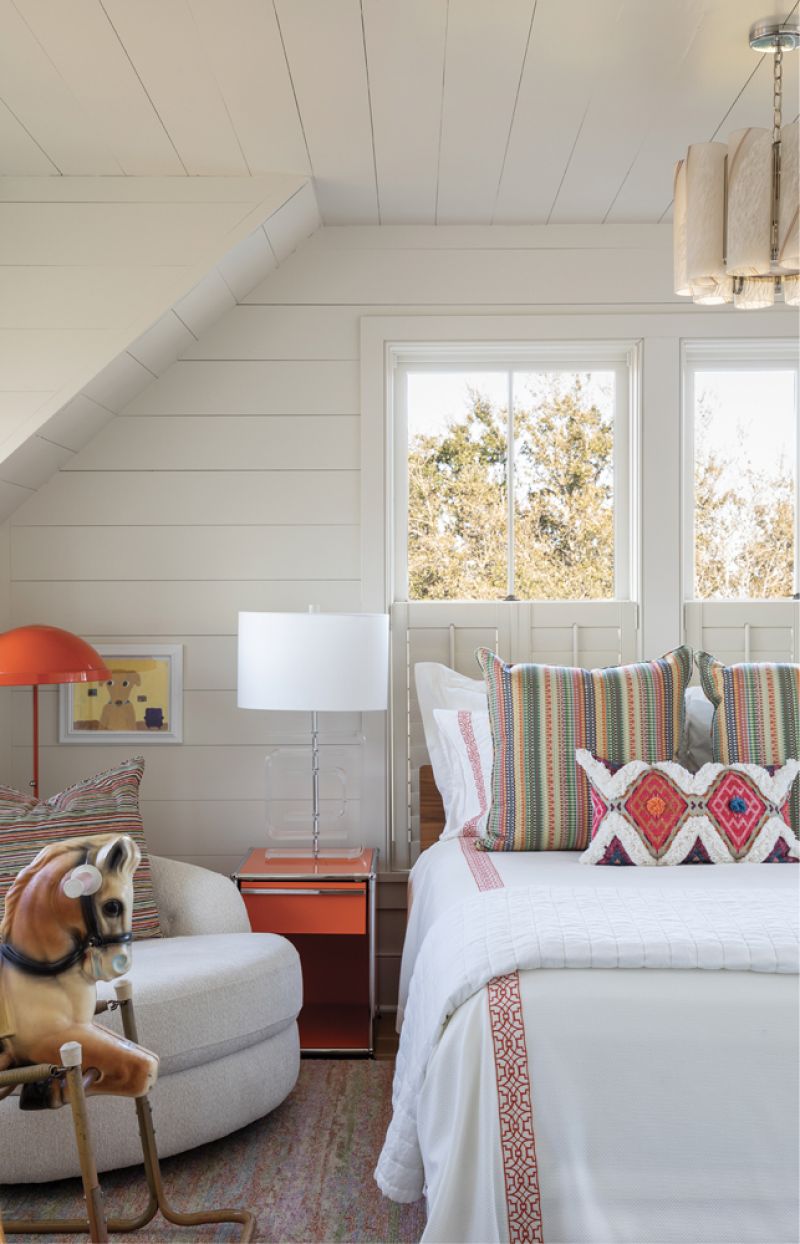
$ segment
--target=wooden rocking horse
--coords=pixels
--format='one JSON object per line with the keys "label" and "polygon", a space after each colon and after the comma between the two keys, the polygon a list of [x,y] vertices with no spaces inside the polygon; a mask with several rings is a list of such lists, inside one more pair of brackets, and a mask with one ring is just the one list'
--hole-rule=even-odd
{"label": "wooden rocking horse", "polygon": [[[68,1102],[72,1109],[88,1219],[16,1220],[5,1224],[7,1233],[73,1233],[88,1230],[92,1241],[107,1241],[109,1231],[133,1231],[148,1224],[158,1211],[178,1225],[236,1222],[242,1224],[241,1240],[251,1240],[255,1221],[249,1210],[227,1210],[181,1213],[170,1207],[163,1189],[148,1094],[157,1077],[158,1057],[138,1043],[130,982],[115,983],[116,1001],[96,1003],[96,983],[121,977],[131,966],[133,875],[140,861],[140,850],[128,835],[111,834],[73,839],[46,847],[19,874],[7,893],[0,935],[0,1101],[19,1085],[21,1109],[57,1108]],[[102,1093],[134,1097],[150,1201],[136,1218],[106,1221],[91,1144],[85,1095]],[[125,1037],[95,1023],[96,1014],[120,1007]]]}
{"label": "wooden rocking horse", "polygon": [[[56,1063],[63,1042],[79,1041],[87,1069],[85,1091],[140,1097],[156,1082],[158,1063],[157,1055],[94,1023],[97,980],[109,981],[127,972],[131,965],[133,875],[140,861],[140,850],[128,835],[105,835],[64,841],[44,848],[18,876],[7,894],[0,946],[0,1069],[27,1064]],[[63,1106],[63,1080],[53,1079],[23,1086],[20,1103],[23,1110]]]}

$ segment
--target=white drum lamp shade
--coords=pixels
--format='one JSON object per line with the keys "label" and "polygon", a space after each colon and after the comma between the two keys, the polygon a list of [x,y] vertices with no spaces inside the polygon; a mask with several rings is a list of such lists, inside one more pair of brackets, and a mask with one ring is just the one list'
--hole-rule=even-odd
{"label": "white drum lamp shade", "polygon": [[249,709],[326,712],[381,711],[388,706],[389,615],[375,614],[287,613],[239,612],[238,673],[238,706]]}

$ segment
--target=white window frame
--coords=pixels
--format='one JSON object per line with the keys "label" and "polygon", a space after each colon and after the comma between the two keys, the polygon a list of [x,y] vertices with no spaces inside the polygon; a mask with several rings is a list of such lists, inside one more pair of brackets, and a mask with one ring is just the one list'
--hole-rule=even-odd
{"label": "white window frame", "polygon": [[[527,369],[558,372],[612,371],[615,376],[614,445],[613,473],[614,531],[614,594],[606,599],[618,601],[634,600],[638,584],[634,551],[638,523],[634,499],[636,478],[632,447],[636,442],[637,416],[633,375],[637,360],[636,342],[568,342],[514,344],[473,342],[468,346],[445,343],[390,346],[389,355],[393,385],[392,419],[393,457],[392,498],[387,510],[391,529],[392,602],[408,601],[408,483],[407,382],[409,373],[475,370],[509,373],[509,410],[513,409],[513,372]],[[514,540],[508,540],[506,554],[508,591],[514,578]],[[509,493],[509,510],[513,504],[513,465]]]}
{"label": "white window frame", "polygon": [[[686,604],[746,604],[751,602],[715,600],[697,601],[695,595],[696,570],[695,557],[695,378],[698,371],[784,370],[795,369],[796,479],[800,484],[800,353],[797,341],[776,339],[752,339],[748,341],[700,340],[683,341],[681,354],[683,406],[682,526],[683,530],[682,551],[684,598]],[[800,503],[795,511],[794,569],[794,594],[800,593]]]}

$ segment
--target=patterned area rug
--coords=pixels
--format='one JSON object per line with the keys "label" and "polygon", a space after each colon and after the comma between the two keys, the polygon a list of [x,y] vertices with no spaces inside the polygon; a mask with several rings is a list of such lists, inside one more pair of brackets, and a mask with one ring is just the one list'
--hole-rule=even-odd
{"label": "patterned area rug", "polygon": [[[424,1202],[401,1206],[384,1199],[371,1177],[390,1117],[392,1061],[303,1060],[298,1087],[274,1113],[224,1139],[163,1161],[162,1168],[168,1198],[179,1211],[219,1206],[252,1208],[257,1217],[256,1240],[273,1244],[352,1242],[389,1244],[418,1241],[425,1226]],[[72,1180],[44,1185],[6,1186],[0,1189],[0,1205],[5,1218],[16,1216],[72,1216],[82,1213],[80,1182]],[[130,1169],[101,1176],[107,1214],[129,1215],[145,1203],[141,1170]],[[111,1238],[146,1243],[230,1241],[237,1238],[238,1227],[175,1229],[157,1218],[151,1226],[132,1235]],[[14,1235],[10,1241],[85,1240],[86,1236]]]}

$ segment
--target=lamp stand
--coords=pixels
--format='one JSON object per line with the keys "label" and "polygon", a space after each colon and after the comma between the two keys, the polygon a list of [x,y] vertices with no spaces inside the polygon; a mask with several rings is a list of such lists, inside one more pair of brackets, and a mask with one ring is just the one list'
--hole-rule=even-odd
{"label": "lamp stand", "polygon": [[38,800],[39,794],[39,712],[38,685],[34,684],[32,687],[33,705],[33,777],[30,784],[33,790],[34,795]]}
{"label": "lamp stand", "polygon": [[320,838],[320,771],[319,754],[318,715],[317,711],[312,711],[311,716],[312,777],[312,824],[313,856],[316,860],[319,856]]}

